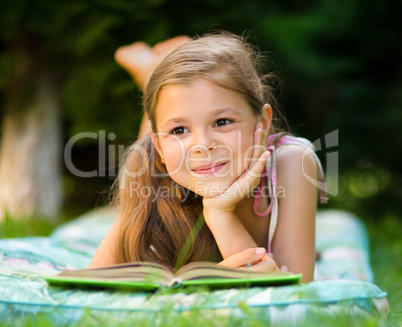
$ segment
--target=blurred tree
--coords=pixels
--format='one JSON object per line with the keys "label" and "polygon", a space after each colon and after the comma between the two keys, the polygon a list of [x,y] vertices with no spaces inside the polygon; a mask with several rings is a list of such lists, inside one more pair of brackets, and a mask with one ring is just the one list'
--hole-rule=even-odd
{"label": "blurred tree", "polygon": [[46,66],[41,65],[39,60],[36,60],[24,45],[14,47],[12,51],[12,61],[9,79],[7,84],[0,153],[0,219],[4,218],[5,212],[14,218],[18,218],[35,214],[47,217],[56,217],[61,202],[60,173],[60,146],[61,148],[59,109],[59,98],[52,74],[48,70]]}
{"label": "blurred tree", "polygon": [[[109,1],[63,1],[55,2],[47,0],[1,2],[1,35],[0,48],[5,49],[0,54],[0,89],[3,96],[0,163],[0,218],[6,212],[15,217],[35,214],[55,218],[61,203],[62,187],[61,170],[62,144],[78,132],[94,132],[98,134],[102,130],[114,130],[133,139],[141,116],[140,111],[120,110],[137,106],[131,95],[132,84],[125,74],[113,61],[113,52],[119,45],[141,39],[153,43],[164,36],[164,18],[159,19],[156,10],[163,2],[158,0],[143,2],[134,2],[125,0]],[[76,177],[77,184],[71,186],[68,179],[63,181],[75,199],[88,199],[88,193],[97,193],[92,189],[87,189],[80,179]],[[73,153],[88,152],[88,144],[94,146],[93,139],[85,139],[76,143]],[[65,129],[63,141],[59,141],[63,125]],[[84,187],[77,187],[80,182]]]}

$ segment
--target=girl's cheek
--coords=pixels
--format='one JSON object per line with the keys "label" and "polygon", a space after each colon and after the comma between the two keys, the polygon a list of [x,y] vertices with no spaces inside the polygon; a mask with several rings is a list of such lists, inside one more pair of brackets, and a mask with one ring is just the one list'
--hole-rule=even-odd
{"label": "girl's cheek", "polygon": [[180,170],[180,167],[184,166],[184,163],[179,160],[180,158],[177,156],[175,156],[170,154],[166,157],[165,158],[165,162],[166,168],[169,174],[173,174]]}
{"label": "girl's cheek", "polygon": [[180,152],[176,152],[170,151],[165,153],[167,153],[167,154],[165,158],[165,162],[166,168],[169,174],[172,178],[172,175],[176,174],[184,168],[185,168],[185,157]]}

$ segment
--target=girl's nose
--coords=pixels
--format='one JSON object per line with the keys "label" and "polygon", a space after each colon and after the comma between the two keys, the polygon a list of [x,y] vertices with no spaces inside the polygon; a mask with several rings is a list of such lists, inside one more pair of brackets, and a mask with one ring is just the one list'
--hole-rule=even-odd
{"label": "girl's nose", "polygon": [[199,144],[195,144],[191,146],[190,151],[193,153],[206,153],[210,151],[211,151],[216,148],[216,145],[211,145]]}
{"label": "girl's nose", "polygon": [[204,153],[212,150],[216,148],[216,143],[213,139],[211,133],[205,132],[201,132],[194,138],[194,142],[191,146],[191,151],[194,153]]}

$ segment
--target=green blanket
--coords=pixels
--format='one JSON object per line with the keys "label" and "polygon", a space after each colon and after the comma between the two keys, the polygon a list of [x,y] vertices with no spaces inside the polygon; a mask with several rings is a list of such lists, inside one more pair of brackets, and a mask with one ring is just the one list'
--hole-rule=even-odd
{"label": "green blanket", "polygon": [[316,227],[317,231],[316,246],[320,255],[316,265],[314,282],[292,286],[268,287],[255,287],[247,289],[236,289],[209,291],[200,289],[195,292],[180,290],[174,292],[138,293],[108,290],[81,290],[50,286],[44,281],[43,276],[57,274],[62,268],[85,268],[89,263],[92,255],[112,224],[115,214],[114,210],[102,208],[95,210],[59,227],[48,237],[38,237],[0,240],[0,321],[6,324],[11,324],[30,317],[45,317],[57,326],[79,323],[83,319],[94,323],[107,321],[107,325],[113,325],[118,322],[157,319],[152,323],[162,325],[179,315],[181,319],[196,312],[203,316],[212,314],[240,321],[247,319],[252,315],[264,322],[291,324],[297,325],[314,321],[319,317],[342,313],[352,317],[372,317],[381,319],[387,316],[389,308],[385,295],[373,282],[372,272],[369,263],[369,253],[367,235],[363,222],[351,214],[343,211],[326,210],[318,213]]}

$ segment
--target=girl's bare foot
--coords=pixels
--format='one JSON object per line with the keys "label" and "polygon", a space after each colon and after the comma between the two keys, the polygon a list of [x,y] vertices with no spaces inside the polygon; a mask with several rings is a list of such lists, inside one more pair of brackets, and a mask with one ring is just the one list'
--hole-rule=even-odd
{"label": "girl's bare foot", "polygon": [[184,43],[190,40],[190,38],[186,36],[179,36],[159,43],[152,48],[142,42],[136,42],[132,44],[118,48],[115,53],[115,59],[117,63],[129,73],[140,86],[143,90],[146,86],[150,77],[155,69],[166,56],[175,49]]}

